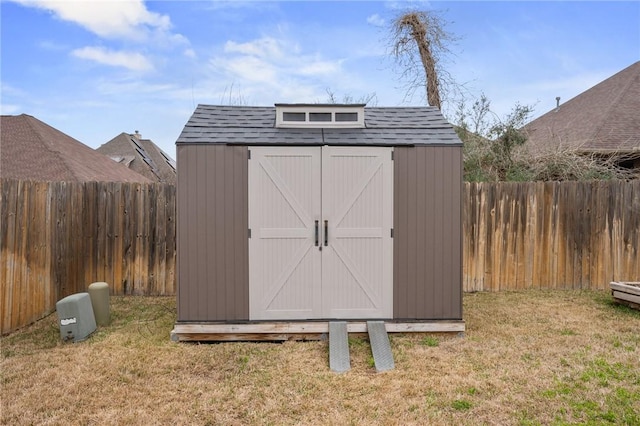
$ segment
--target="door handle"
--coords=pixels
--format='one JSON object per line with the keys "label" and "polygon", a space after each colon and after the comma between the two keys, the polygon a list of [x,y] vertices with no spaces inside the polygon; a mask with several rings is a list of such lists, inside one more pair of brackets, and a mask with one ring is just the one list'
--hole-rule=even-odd
{"label": "door handle", "polygon": [[328,220],[325,220],[324,223],[324,246],[328,246]]}
{"label": "door handle", "polygon": [[318,246],[319,244],[319,221],[317,220],[315,220],[315,246]]}

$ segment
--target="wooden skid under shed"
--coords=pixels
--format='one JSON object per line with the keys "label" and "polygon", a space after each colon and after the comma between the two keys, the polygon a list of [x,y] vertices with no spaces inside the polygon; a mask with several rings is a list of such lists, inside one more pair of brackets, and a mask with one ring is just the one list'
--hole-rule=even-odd
{"label": "wooden skid under shed", "polygon": [[[176,323],[171,333],[171,340],[176,342],[183,341],[276,341],[299,340],[326,340],[329,332],[329,321],[295,321],[293,322],[275,322],[237,323]],[[446,321],[394,322],[384,322],[388,333],[460,333],[465,331],[465,324],[464,320]],[[367,323],[363,321],[347,322],[347,332],[367,334]]]}

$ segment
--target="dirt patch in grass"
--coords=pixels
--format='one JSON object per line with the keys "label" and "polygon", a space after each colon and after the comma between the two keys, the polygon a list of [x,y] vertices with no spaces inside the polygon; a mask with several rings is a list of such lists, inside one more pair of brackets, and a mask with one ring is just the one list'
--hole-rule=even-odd
{"label": "dirt patch in grass", "polygon": [[168,341],[175,318],[174,298],[112,297],[112,325],[101,328],[85,343],[61,344],[55,315],[1,339],[2,424],[197,424],[403,424],[481,424],[520,425],[586,423],[640,424],[640,313],[613,303],[608,292],[523,291],[517,292],[465,294],[464,302],[467,331],[465,337],[433,334],[392,335],[392,347],[396,363],[395,370],[377,375],[367,339],[350,337],[352,370],[340,375],[328,371],[328,342],[187,344]]}

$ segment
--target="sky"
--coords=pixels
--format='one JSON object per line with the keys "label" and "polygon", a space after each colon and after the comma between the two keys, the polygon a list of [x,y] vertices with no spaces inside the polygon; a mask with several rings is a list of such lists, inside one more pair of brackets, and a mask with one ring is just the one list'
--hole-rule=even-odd
{"label": "sky", "polygon": [[447,31],[456,37],[441,65],[461,89],[457,96],[447,98],[442,109],[451,122],[462,96],[468,105],[484,93],[490,101],[493,113],[502,118],[517,104],[534,106],[533,118],[555,108],[557,95],[563,103],[640,59],[640,2],[557,1],[374,1],[168,1],[118,0],[100,1],[0,0],[0,108],[3,115],[29,114],[95,149],[123,132],[138,131],[175,158],[175,141],[198,104],[234,104],[268,106],[277,103],[324,103],[332,92],[339,101],[349,97],[355,101],[374,96],[369,105],[384,106],[426,105],[423,89],[408,95],[401,71],[390,55],[389,27],[394,17],[413,8],[439,14]]}

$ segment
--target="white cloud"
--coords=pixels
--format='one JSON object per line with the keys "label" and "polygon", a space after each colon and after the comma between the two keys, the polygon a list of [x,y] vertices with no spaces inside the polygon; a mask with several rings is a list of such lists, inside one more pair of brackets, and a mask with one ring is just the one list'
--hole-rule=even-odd
{"label": "white cloud", "polygon": [[[263,37],[263,38],[249,42],[243,43],[237,43],[233,41],[227,41],[224,47],[224,51],[230,53],[237,53],[265,58],[277,59],[284,57],[284,51],[288,49],[283,46],[283,42],[270,37]],[[298,50],[296,46],[289,46],[294,52]]]}
{"label": "white cloud", "polygon": [[274,83],[277,79],[277,66],[273,64],[256,57],[250,56],[242,56],[226,61],[221,61],[220,64],[224,70],[239,79],[251,82]]}
{"label": "white cloud", "polygon": [[367,18],[367,23],[377,27],[384,27],[386,24],[386,20],[381,17],[377,14],[373,14]]}
{"label": "white cloud", "polygon": [[226,41],[223,54],[213,58],[208,62],[216,80],[225,84],[239,84],[243,88],[240,95],[243,99],[262,102],[267,98],[271,103],[275,100],[286,102],[301,102],[320,101],[326,97],[325,88],[336,87],[348,77],[343,69],[344,59],[327,58],[318,53],[310,53],[302,51],[298,43],[286,39],[268,36],[246,42]]}
{"label": "white cloud", "polygon": [[171,26],[170,17],[149,11],[142,0],[77,1],[33,0],[16,0],[22,5],[46,10],[63,20],[73,22],[104,38],[120,38],[143,40],[149,31],[158,31],[162,33],[168,32]]}
{"label": "white cloud", "polygon": [[299,73],[303,75],[308,75],[312,76],[325,75],[336,73],[340,71],[340,66],[342,61],[326,61],[317,59],[303,66],[298,69]]}
{"label": "white cloud", "polygon": [[76,57],[93,61],[106,65],[126,68],[135,71],[148,71],[153,69],[153,65],[146,57],[139,53],[133,52],[117,51],[113,51],[99,47],[92,47],[88,46],[83,48],[73,50],[71,54]]}
{"label": "white cloud", "polygon": [[341,72],[342,59],[332,60],[323,59],[319,54],[303,54],[298,45],[283,39],[277,39],[270,37],[264,37],[244,43],[237,43],[229,40],[224,47],[224,52],[232,54],[225,57],[215,59],[212,64],[217,67],[235,74],[239,77],[255,81],[273,81],[280,77],[284,79],[294,76],[305,76],[312,77]]}
{"label": "white cloud", "polygon": [[4,103],[0,104],[0,113],[4,115],[13,115],[19,112],[20,112],[21,109],[19,105],[7,104]]}
{"label": "white cloud", "polygon": [[190,58],[194,59],[197,58],[197,54],[196,53],[192,48],[188,48],[183,52],[184,56]]}
{"label": "white cloud", "polygon": [[69,47],[65,44],[50,40],[44,40],[39,43],[39,47],[44,50],[54,52],[67,51]]}
{"label": "white cloud", "polygon": [[387,8],[393,10],[423,10],[430,9],[431,5],[429,0],[390,0],[385,3]]}

